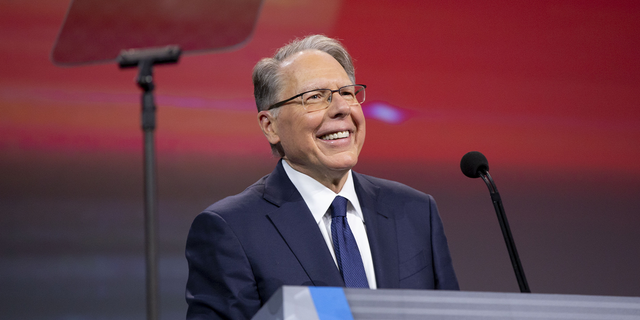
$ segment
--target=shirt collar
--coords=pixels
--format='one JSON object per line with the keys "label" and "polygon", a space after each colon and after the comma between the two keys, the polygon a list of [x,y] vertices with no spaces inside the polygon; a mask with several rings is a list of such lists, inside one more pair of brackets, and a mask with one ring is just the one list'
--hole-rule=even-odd
{"label": "shirt collar", "polygon": [[309,176],[294,169],[283,159],[282,164],[288,177],[301,195],[311,212],[317,223],[319,223],[324,215],[328,210],[336,195],[342,196],[349,200],[348,210],[353,208],[356,215],[364,222],[363,216],[355,189],[351,170],[349,170],[346,182],[341,191],[337,194],[314,179]]}

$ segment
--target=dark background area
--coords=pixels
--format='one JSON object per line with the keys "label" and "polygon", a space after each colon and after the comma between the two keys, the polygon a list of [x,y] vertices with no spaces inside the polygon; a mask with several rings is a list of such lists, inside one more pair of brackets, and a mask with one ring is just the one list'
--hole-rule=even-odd
{"label": "dark background area", "polygon": [[[184,289],[187,273],[184,246],[191,220],[210,203],[238,192],[272,170],[276,162],[257,125],[250,75],[254,64],[293,38],[319,32],[342,40],[355,59],[357,82],[367,84],[367,139],[356,171],[398,181],[433,195],[439,206],[462,291],[518,292],[518,287],[486,187],[482,181],[468,179],[458,170],[461,156],[474,149],[486,154],[504,204],[532,292],[541,293],[640,296],[640,234],[640,170],[637,165],[640,152],[640,5],[633,1],[463,1],[452,3],[445,1],[265,1],[254,34],[244,47],[232,51],[184,56],[178,65],[156,68],[158,127],[157,131],[159,203],[161,319],[184,318]],[[70,1],[0,1],[0,317],[4,319],[143,319],[145,313],[142,163],[142,136],[139,126],[139,93],[133,81],[135,70],[119,70],[115,64],[63,68],[54,66],[48,58]]]}

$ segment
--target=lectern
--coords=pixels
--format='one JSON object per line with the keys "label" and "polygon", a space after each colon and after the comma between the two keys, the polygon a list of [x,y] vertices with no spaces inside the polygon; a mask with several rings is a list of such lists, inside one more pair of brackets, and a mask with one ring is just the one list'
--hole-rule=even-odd
{"label": "lectern", "polygon": [[306,287],[284,286],[278,290],[252,319],[257,320],[286,319],[324,320],[333,319],[436,319],[450,320],[511,319],[526,320],[547,319],[640,319],[640,297],[626,297],[550,294],[476,292],[425,290],[384,289],[372,290],[366,289],[323,287]]}

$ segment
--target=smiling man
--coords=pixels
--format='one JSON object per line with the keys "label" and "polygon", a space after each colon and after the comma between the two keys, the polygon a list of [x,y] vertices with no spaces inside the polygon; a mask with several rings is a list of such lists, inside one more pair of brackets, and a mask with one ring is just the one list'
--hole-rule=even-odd
{"label": "smiling man", "polygon": [[278,50],[274,57],[261,60],[254,69],[254,93],[258,110],[258,122],[275,155],[281,158],[274,171],[237,195],[228,197],[210,206],[194,220],[187,240],[186,255],[189,265],[189,276],[187,284],[188,319],[250,319],[278,288],[284,285],[361,287],[365,288],[458,289],[442,224],[433,197],[399,183],[359,174],[351,170],[356,164],[365,139],[366,126],[361,106],[365,99],[366,86],[356,83],[351,57],[338,41],[318,34],[293,42]]}

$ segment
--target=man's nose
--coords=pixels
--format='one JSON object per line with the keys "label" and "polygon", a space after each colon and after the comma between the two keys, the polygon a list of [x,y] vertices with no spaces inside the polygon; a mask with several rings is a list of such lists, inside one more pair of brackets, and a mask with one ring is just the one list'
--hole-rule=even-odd
{"label": "man's nose", "polygon": [[343,117],[349,115],[351,111],[351,106],[344,97],[342,97],[338,91],[332,93],[331,100],[329,105],[328,110],[330,117]]}

